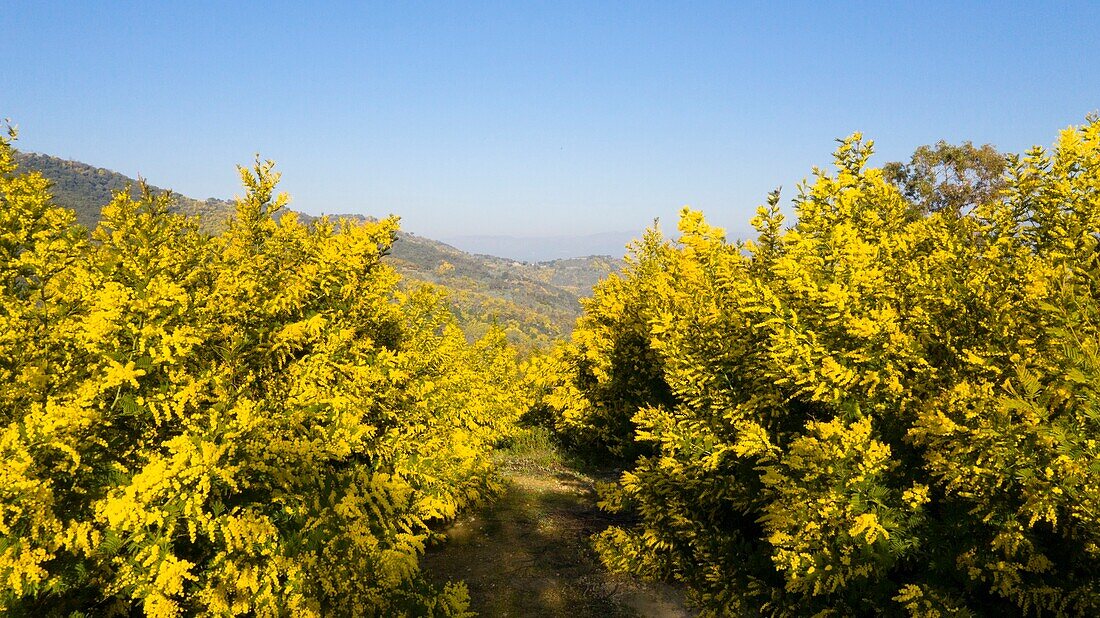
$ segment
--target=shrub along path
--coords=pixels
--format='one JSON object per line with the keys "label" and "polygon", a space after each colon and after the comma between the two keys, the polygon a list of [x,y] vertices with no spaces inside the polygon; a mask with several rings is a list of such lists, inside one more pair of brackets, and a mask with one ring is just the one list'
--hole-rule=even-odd
{"label": "shrub along path", "polygon": [[642,582],[606,571],[591,548],[589,537],[610,525],[615,517],[598,509],[595,483],[600,472],[585,474],[566,464],[542,434],[533,433],[500,453],[502,469],[507,481],[507,490],[493,502],[456,519],[446,530],[447,542],[429,550],[422,565],[432,581],[463,580],[469,587],[472,609],[482,616],[567,616],[571,618],[647,616],[674,618],[690,616],[679,591],[667,585]]}

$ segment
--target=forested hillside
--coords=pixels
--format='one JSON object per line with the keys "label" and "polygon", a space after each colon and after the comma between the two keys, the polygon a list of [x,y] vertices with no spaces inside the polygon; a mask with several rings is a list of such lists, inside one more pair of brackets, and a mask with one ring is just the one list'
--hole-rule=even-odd
{"label": "forested hillside", "polygon": [[568,334],[580,312],[580,298],[590,295],[592,287],[600,278],[618,269],[620,261],[604,255],[536,263],[522,263],[491,256],[469,254],[442,243],[411,234],[399,234],[390,258],[395,268],[410,280],[435,283],[448,290],[460,319],[472,336],[480,335],[493,324],[503,327],[512,341],[526,349],[544,347],[556,339]]}
{"label": "forested hillside", "polygon": [[[435,283],[446,290],[464,329],[471,338],[480,338],[495,324],[503,328],[509,340],[527,351],[545,347],[554,339],[568,334],[580,312],[579,298],[590,294],[593,285],[602,277],[618,269],[620,261],[609,256],[590,256],[536,263],[523,263],[487,255],[472,255],[440,242],[399,231],[386,259],[407,281]],[[24,170],[40,172],[48,181],[56,204],[74,210],[78,223],[92,229],[100,219],[100,209],[112,199],[115,193],[129,187],[135,196],[138,192],[138,182],[117,172],[42,154],[17,152],[14,159]],[[169,211],[185,215],[199,215],[202,229],[215,233],[223,231],[235,208],[234,202],[217,199],[198,200],[173,193],[169,202]],[[334,219],[342,217],[365,222],[373,219],[359,215],[330,215]],[[304,223],[314,222],[318,217],[297,213]],[[153,194],[163,194],[164,190],[150,185]]]}
{"label": "forested hillside", "polygon": [[[50,191],[57,205],[72,209],[79,224],[91,229],[100,219],[102,207],[111,201],[116,193],[130,187],[133,194],[137,196],[138,182],[134,179],[110,170],[42,154],[16,151],[14,160],[22,168],[29,171],[38,171],[51,183]],[[229,217],[234,211],[234,205],[228,201],[217,199],[199,200],[173,193],[169,210],[185,215],[201,215],[205,230],[219,231],[223,229]],[[156,194],[166,193],[163,189],[150,185],[151,191]]]}

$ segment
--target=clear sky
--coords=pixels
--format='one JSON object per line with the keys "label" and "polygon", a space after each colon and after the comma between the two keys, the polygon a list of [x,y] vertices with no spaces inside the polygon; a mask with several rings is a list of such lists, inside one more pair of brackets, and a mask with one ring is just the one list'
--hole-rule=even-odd
{"label": "clear sky", "polygon": [[104,166],[198,198],[240,194],[234,166],[259,154],[277,161],[295,208],[308,212],[397,213],[409,230],[436,238],[468,234],[558,235],[641,229],[659,215],[669,228],[680,206],[693,205],[737,236],[768,191],[782,184],[787,198],[813,165],[828,165],[836,138],[860,129],[878,145],[878,163],[907,157],[916,146],[941,139],[990,143],[1010,152],[1053,141],[1058,131],[1100,107],[1100,44],[1098,4],[1065,2],[757,3],[735,2],[441,2],[333,3],[51,2],[7,0],[0,9],[0,112],[21,127],[19,147]]}

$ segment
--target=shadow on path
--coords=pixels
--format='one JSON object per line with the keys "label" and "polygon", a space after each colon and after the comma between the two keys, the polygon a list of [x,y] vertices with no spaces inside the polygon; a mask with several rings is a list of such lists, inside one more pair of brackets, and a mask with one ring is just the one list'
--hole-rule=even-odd
{"label": "shadow on path", "polygon": [[606,571],[591,548],[589,537],[611,525],[612,517],[597,508],[593,480],[570,471],[504,467],[509,488],[497,500],[483,508],[460,517],[445,530],[449,541],[428,551],[422,563],[425,572],[432,581],[463,580],[469,587],[472,609],[483,616],[567,616],[571,618],[629,616],[680,618],[690,616],[678,591],[669,586],[638,582]]}

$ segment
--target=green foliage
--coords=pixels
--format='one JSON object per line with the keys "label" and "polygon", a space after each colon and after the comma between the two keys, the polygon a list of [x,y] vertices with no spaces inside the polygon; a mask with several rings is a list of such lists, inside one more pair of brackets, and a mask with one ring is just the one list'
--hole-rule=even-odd
{"label": "green foliage", "polygon": [[145,187],[117,193],[90,235],[76,223],[72,211],[53,205],[43,175],[17,173],[9,139],[0,140],[0,583],[0,610],[15,614],[176,615],[463,615],[467,598],[461,583],[433,589],[418,572],[418,558],[432,533],[428,527],[495,489],[491,446],[511,433],[521,401],[515,357],[498,330],[470,345],[439,296],[427,289],[398,290],[399,276],[381,260],[397,233],[396,219],[360,223],[322,219],[308,226],[283,209],[287,198],[273,190],[278,179],[269,162],[241,171],[247,191],[223,235],[202,233],[197,220],[172,214],[170,197]]}
{"label": "green foliage", "polygon": [[1005,186],[1006,157],[989,144],[976,148],[969,140],[960,145],[952,145],[942,140],[933,146],[922,146],[915,151],[909,163],[891,162],[882,167],[886,177],[922,212],[933,212],[946,209],[958,212],[996,199]]}
{"label": "green foliage", "polygon": [[1039,148],[1009,160],[1005,180],[951,195],[919,190],[912,201],[896,189],[889,174],[866,166],[873,146],[856,135],[840,143],[834,175],[817,169],[812,183],[801,187],[794,226],[785,227],[776,193],[754,220],[757,240],[731,244],[698,213],[684,209],[678,243],[661,243],[655,230],[638,246],[624,275],[600,284],[570,342],[533,364],[528,376],[540,398],[531,412],[577,445],[640,455],[604,497],[604,507],[636,517],[638,524],[611,528],[596,541],[610,567],[685,582],[705,614],[746,616],[951,615],[1097,615],[1100,611],[1100,377],[1100,246],[1100,119],[1090,118],[1085,126],[1065,130],[1052,154]]}

